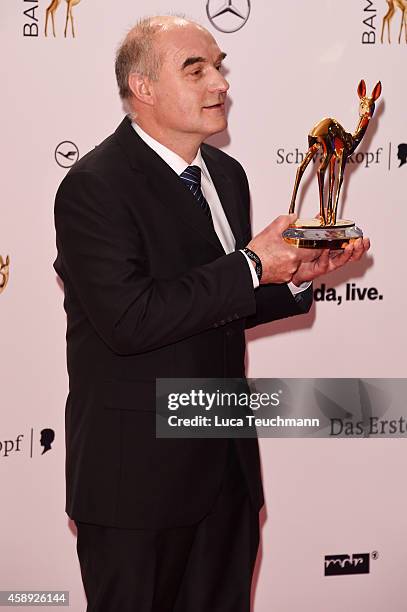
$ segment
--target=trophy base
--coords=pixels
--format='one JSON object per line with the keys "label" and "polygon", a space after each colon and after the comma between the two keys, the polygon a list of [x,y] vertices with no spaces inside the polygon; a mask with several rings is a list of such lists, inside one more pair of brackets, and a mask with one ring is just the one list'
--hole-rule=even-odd
{"label": "trophy base", "polygon": [[344,249],[349,242],[363,236],[363,231],[356,227],[354,221],[339,219],[333,226],[321,226],[319,219],[297,219],[296,222],[283,232],[283,237],[285,241],[292,245],[300,248],[337,250]]}

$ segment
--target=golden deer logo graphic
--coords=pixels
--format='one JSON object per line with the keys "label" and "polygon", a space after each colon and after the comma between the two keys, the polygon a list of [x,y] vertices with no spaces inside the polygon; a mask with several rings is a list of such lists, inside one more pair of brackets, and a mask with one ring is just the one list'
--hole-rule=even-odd
{"label": "golden deer logo graphic", "polygon": [[[67,7],[65,25],[64,36],[67,37],[68,25],[69,20],[71,24],[72,37],[75,38],[74,21],[72,8],[78,4],[79,4],[80,0],[65,0],[67,4]],[[51,17],[53,36],[56,37],[55,30],[55,26],[54,15],[57,9],[60,4],[61,0],[52,0],[51,3],[46,10],[45,31],[45,37],[47,34],[49,15]]]}
{"label": "golden deer logo graphic", "polygon": [[401,13],[401,21],[398,40],[400,44],[402,33],[404,27],[405,33],[405,40],[407,44],[407,0],[386,0],[388,5],[388,10],[383,18],[382,24],[381,39],[381,43],[383,43],[384,33],[385,27],[387,24],[388,41],[390,44],[390,23],[396,11],[396,8],[400,9]]}
{"label": "golden deer logo graphic", "polygon": [[9,276],[9,256],[6,256],[6,260],[4,261],[1,255],[0,258],[0,293],[4,290],[8,282]]}

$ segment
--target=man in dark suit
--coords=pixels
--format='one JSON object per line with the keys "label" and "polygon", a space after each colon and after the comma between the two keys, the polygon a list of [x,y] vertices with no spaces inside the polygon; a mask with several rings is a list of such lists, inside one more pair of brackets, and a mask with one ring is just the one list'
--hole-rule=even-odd
{"label": "man in dark suit", "polygon": [[258,512],[263,502],[257,439],[155,439],[155,379],[159,377],[244,377],[245,328],[308,311],[312,300],[310,280],[361,256],[369,245],[360,241],[336,257],[294,249],[283,241],[280,234],[296,216],[281,216],[251,240],[248,181],[239,162],[202,141],[226,127],[224,104],[228,85],[220,71],[223,55],[212,36],[197,24],[173,17],[158,17],[141,21],[128,35],[117,53],[116,71],[120,92],[128,114],[113,135],[79,161],[64,179],[57,193],[55,212],[58,255],[54,267],[64,282],[67,319],[67,359],[70,385],[66,408],[66,448],[67,512],[79,528],[77,546],[89,612],[248,612],[251,580],[258,544]]}

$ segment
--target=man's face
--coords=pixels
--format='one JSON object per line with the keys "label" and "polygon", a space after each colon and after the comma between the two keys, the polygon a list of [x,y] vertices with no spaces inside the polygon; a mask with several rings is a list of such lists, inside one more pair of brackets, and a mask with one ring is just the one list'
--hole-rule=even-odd
{"label": "man's face", "polygon": [[154,105],[153,112],[157,124],[166,134],[171,133],[175,137],[189,135],[199,136],[203,140],[207,137],[225,129],[227,125],[224,102],[229,85],[220,72],[221,63],[225,56],[221,51],[212,36],[206,31],[192,24],[178,27],[156,34],[157,51],[162,54],[162,64],[158,80],[152,83]]}

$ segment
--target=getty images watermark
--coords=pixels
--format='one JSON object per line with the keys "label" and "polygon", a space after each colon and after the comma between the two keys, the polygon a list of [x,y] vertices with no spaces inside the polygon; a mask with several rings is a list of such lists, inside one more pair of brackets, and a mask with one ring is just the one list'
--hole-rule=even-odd
{"label": "getty images watermark", "polygon": [[219,437],[224,438],[259,437],[314,438],[407,437],[407,411],[404,400],[407,389],[407,379],[262,379],[156,379],[156,437],[163,438]]}

